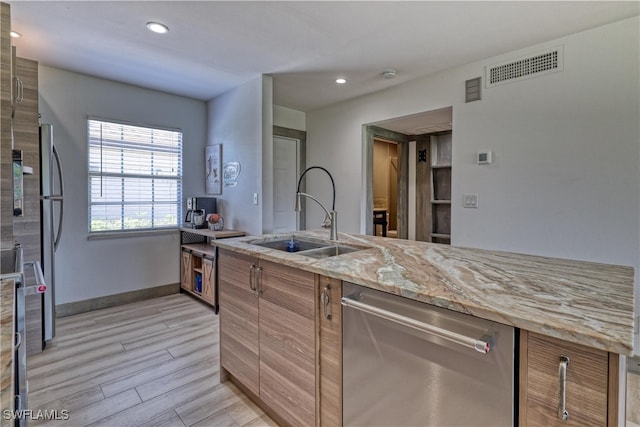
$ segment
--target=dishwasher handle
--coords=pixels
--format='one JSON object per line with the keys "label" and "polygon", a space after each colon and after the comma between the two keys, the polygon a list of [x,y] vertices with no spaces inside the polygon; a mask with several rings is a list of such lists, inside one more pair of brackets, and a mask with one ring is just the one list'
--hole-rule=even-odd
{"label": "dishwasher handle", "polygon": [[342,297],[341,304],[345,307],[354,309],[392,322],[398,324],[459,344],[465,347],[469,347],[478,352],[485,354],[489,353],[495,344],[495,337],[490,335],[486,334],[479,338],[474,338],[416,320],[412,318],[355,300],[347,297]]}

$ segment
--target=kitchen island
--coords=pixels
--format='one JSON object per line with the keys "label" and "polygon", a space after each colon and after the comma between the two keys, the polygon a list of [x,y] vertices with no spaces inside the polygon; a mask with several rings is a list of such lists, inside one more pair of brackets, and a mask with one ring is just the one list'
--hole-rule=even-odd
{"label": "kitchen island", "polygon": [[[316,274],[316,297],[320,288],[330,282],[335,290],[344,281],[515,327],[521,333],[520,356],[520,425],[527,425],[527,379],[545,377],[537,364],[527,365],[528,360],[547,360],[535,352],[544,348],[566,352],[577,351],[575,360],[599,361],[598,376],[594,376],[592,389],[599,389],[601,408],[593,425],[617,425],[624,411],[618,392],[624,384],[624,357],[633,353],[634,269],[628,267],[475,249],[459,248],[428,243],[340,233],[338,244],[360,249],[337,256],[317,259],[300,253],[291,253],[255,244],[287,238],[328,240],[327,230],[231,239],[212,243],[225,250],[219,260],[219,269],[224,270],[225,258],[245,257],[246,266],[259,272],[257,286],[255,279],[249,280],[248,288],[255,289],[256,298],[261,298],[263,287],[259,284],[263,275],[287,281],[297,271]],[[558,386],[558,362],[553,362],[547,386]],[[226,284],[244,276],[243,267],[221,282],[221,293]],[[590,425],[575,410],[568,425]],[[316,302],[316,333],[322,330],[322,307]],[[319,352],[314,359],[317,366],[322,362],[322,336],[319,337]],[[225,327],[224,299],[221,297],[221,328]],[[334,317],[339,318],[340,304],[332,305]],[[278,266],[291,269],[282,273],[272,273]],[[541,395],[557,393],[553,388],[542,390]],[[569,391],[574,402],[584,398]],[[540,412],[535,401],[529,413]],[[317,400],[322,394],[322,383],[319,387],[315,394]],[[575,386],[578,390],[591,388],[582,383]],[[569,383],[575,380],[574,373],[569,369]],[[537,382],[531,380],[529,384],[533,393]],[[323,414],[320,403],[316,419]],[[581,371],[576,361],[571,367]],[[340,340],[333,337],[334,344],[339,346]],[[530,420],[529,425],[543,422]],[[316,372],[316,378],[322,378],[322,373]],[[557,401],[557,394],[548,398]],[[221,329],[221,344],[225,336]],[[590,365],[585,371],[594,371]]]}
{"label": "kitchen island", "polygon": [[[368,248],[335,257],[317,259],[254,245],[252,241],[268,239],[277,240],[293,234],[257,236],[215,241],[216,246],[337,279],[353,283],[534,332],[630,357],[633,353],[634,315],[634,268],[477,249],[459,248],[429,243],[340,233],[338,243]],[[297,238],[328,239],[327,230],[293,233]]]}

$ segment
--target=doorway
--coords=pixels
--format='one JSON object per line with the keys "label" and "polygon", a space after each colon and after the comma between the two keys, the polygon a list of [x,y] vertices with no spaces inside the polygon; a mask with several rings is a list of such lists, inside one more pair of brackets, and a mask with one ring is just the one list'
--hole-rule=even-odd
{"label": "doorway", "polygon": [[[364,126],[366,166],[366,197],[364,218],[365,222],[365,233],[369,235],[380,235],[384,237],[390,237],[387,232],[391,222],[392,236],[407,239],[408,201],[408,147],[409,137],[404,134],[375,126]],[[378,195],[374,197],[374,176],[377,183]],[[378,140],[378,150],[374,149]],[[378,151],[378,156],[374,155],[374,150]],[[389,183],[393,178],[394,184]],[[374,166],[374,160],[378,165]]]}
{"label": "doorway", "polygon": [[274,126],[273,131],[273,233],[280,233],[300,230],[305,228],[304,216],[300,215],[294,211],[297,182],[299,176],[305,167],[305,160],[306,132]]}
{"label": "doorway", "polygon": [[[375,223],[380,220],[376,211],[384,208],[385,201],[380,197],[379,182],[386,179],[386,174],[376,158],[384,156],[385,148],[381,145],[376,149],[376,144],[387,144],[386,151],[391,152],[388,144],[393,144],[397,149],[397,160],[388,160],[392,170],[397,173],[397,203],[387,199],[387,221],[389,229],[395,229],[398,238],[449,244],[451,239],[451,188],[452,106],[415,114],[386,120],[363,126],[363,135],[366,197],[362,200],[364,210],[361,215],[364,224],[362,228],[365,233],[371,235],[381,235],[381,226]],[[396,207],[396,214],[392,215],[388,208],[391,203]],[[391,215],[396,222],[396,228],[391,223]]]}
{"label": "doorway", "polygon": [[397,207],[398,185],[398,143],[377,138],[374,138],[373,166],[373,189],[374,235],[389,237],[397,237],[398,223],[397,219],[398,211]]}

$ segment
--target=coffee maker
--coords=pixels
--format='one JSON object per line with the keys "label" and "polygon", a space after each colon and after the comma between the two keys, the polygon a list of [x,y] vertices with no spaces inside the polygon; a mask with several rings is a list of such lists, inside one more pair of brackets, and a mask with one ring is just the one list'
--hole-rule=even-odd
{"label": "coffee maker", "polygon": [[217,200],[213,197],[187,197],[187,211],[185,219],[185,227],[194,228],[207,228],[206,215],[213,213],[217,213]]}

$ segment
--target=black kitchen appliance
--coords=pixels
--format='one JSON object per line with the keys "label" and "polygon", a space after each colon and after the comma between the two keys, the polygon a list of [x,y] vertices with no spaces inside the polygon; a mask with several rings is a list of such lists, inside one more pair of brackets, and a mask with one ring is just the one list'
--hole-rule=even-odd
{"label": "black kitchen appliance", "polygon": [[[206,215],[213,213],[217,213],[217,199],[213,197],[187,197],[187,211],[185,219],[185,227],[196,228],[207,228]],[[196,224],[195,218],[202,214],[204,215],[200,224]]]}

